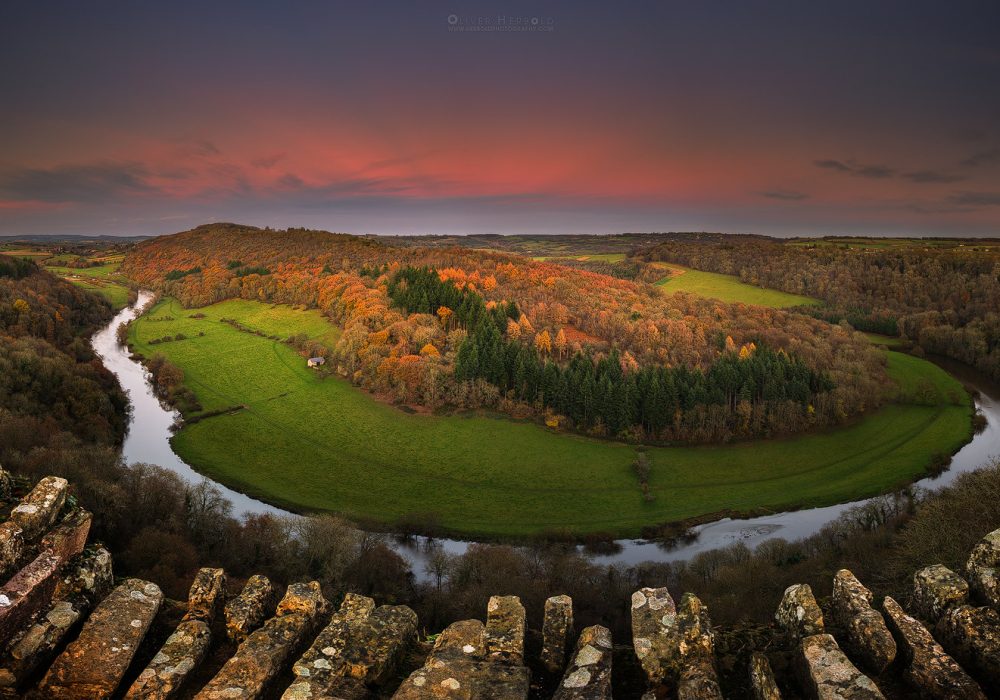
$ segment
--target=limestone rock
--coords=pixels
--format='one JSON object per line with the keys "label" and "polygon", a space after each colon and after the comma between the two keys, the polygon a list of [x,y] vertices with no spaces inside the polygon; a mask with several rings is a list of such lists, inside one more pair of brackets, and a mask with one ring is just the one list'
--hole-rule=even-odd
{"label": "limestone rock", "polygon": [[228,602],[225,606],[225,613],[227,634],[231,640],[238,643],[243,640],[251,633],[260,627],[274,606],[274,588],[268,579],[261,575],[255,575],[250,577],[239,595]]}
{"label": "limestone rock", "polygon": [[859,671],[841,650],[832,636],[828,634],[816,634],[801,639],[799,665],[803,682],[810,696],[822,700],[884,700],[884,696],[872,680]]}
{"label": "limestone rock", "polygon": [[758,652],[752,654],[750,662],[750,677],[751,687],[755,700],[781,700],[781,694],[776,682],[770,663],[764,654]]}
{"label": "limestone rock", "polygon": [[611,699],[612,641],[610,630],[601,626],[593,626],[584,629],[580,634],[572,661],[553,696],[553,700],[607,700]]}
{"label": "limestone rock", "polygon": [[486,653],[491,659],[516,664],[523,663],[525,631],[525,609],[517,596],[492,596],[489,601],[487,609],[487,620],[485,630]]}
{"label": "limestone rock", "polygon": [[824,634],[824,624],[822,612],[808,584],[794,584],[786,589],[775,615],[775,620],[791,639],[799,639],[813,635]]}
{"label": "limestone rock", "polygon": [[968,604],[969,588],[968,583],[956,573],[941,564],[937,564],[921,569],[914,574],[913,609],[918,616],[932,623],[936,622],[946,611]]}
{"label": "limestone rock", "polygon": [[322,615],[326,610],[328,604],[322,593],[320,584],[316,581],[305,583],[293,583],[288,586],[284,595],[277,605],[275,616],[279,617],[290,614],[304,614],[312,618]]}
{"label": "limestone rock", "polygon": [[101,546],[91,551],[86,551],[77,563],[58,582],[54,596],[57,599],[70,599],[77,600],[83,597],[92,605],[105,597],[113,587],[113,579],[112,558],[110,552]]}
{"label": "limestone rock", "polygon": [[20,526],[11,520],[0,523],[0,574],[5,574],[15,567],[23,555],[25,546],[23,532]]}
{"label": "limestone rock", "polygon": [[70,601],[56,600],[47,612],[21,636],[14,643],[0,666],[0,687],[13,688],[20,685],[35,671],[51,660],[57,648],[82,617],[82,611]]}
{"label": "limestone rock", "polygon": [[129,579],[114,590],[94,611],[83,627],[79,635],[54,662],[40,685],[40,696],[57,700],[103,699],[111,696],[120,683],[161,604],[163,597],[158,585],[137,579]]}
{"label": "limestone rock", "polygon": [[184,619],[191,619],[202,620],[209,623],[213,621],[225,598],[226,579],[224,571],[218,568],[201,568],[196,575],[188,594],[188,610]]}
{"label": "limestone rock", "polygon": [[[382,606],[373,610],[374,600],[350,594],[326,627],[317,637],[309,649],[294,665],[293,670],[298,680],[282,696],[287,700],[294,698],[315,698],[341,694],[348,688],[360,689],[367,685],[379,685],[391,675],[407,647],[414,641],[416,636],[417,615],[406,606]],[[359,682],[355,684],[346,683],[346,679]]]}
{"label": "limestone rock", "polygon": [[557,674],[562,672],[566,664],[566,657],[573,633],[573,608],[572,599],[565,595],[549,597],[545,603],[543,625],[543,645],[541,655],[541,660],[543,665],[549,673]]}
{"label": "limestone rock", "polygon": [[872,594],[849,570],[843,569],[835,574],[833,586],[833,613],[839,624],[845,629],[848,640],[849,649],[870,669],[876,673],[882,673],[896,657],[896,644],[881,614],[871,607]]}
{"label": "limestone rock", "polygon": [[196,700],[249,700],[263,697],[276,677],[286,668],[286,663],[291,655],[315,628],[326,607],[326,602],[321,593],[319,583],[314,582],[289,585],[275,615],[264,626],[252,633],[240,644],[236,652],[196,696]]}
{"label": "limestone rock", "polygon": [[8,500],[12,497],[13,481],[10,473],[1,466],[0,467],[0,500]]}
{"label": "limestone rock", "polygon": [[890,626],[897,640],[904,663],[904,678],[922,695],[938,699],[957,700],[961,699],[978,700],[985,698],[980,688],[943,649],[916,619],[906,614],[891,596],[884,599],[884,606]]}
{"label": "limestone rock", "polygon": [[59,558],[47,552],[43,552],[8,581],[0,590],[0,647],[6,647],[12,638],[29,625],[37,615],[48,608],[58,581],[61,562]]}
{"label": "limestone rock", "polygon": [[643,588],[633,593],[631,601],[631,613],[634,649],[651,685],[659,684],[668,678],[676,679],[680,674],[680,668],[675,652],[677,645],[676,618],[677,614],[675,604],[666,588]]}
{"label": "limestone rock", "polygon": [[181,622],[133,684],[125,695],[125,700],[165,700],[176,696],[181,690],[185,682],[206,656],[211,640],[211,633],[207,623],[200,619],[186,619]]}
{"label": "limestone rock", "polygon": [[1000,528],[987,534],[974,548],[967,562],[967,573],[972,591],[979,596],[982,600],[996,609],[1000,610]]}
{"label": "limestone rock", "polygon": [[70,513],[55,527],[48,532],[41,540],[41,549],[49,551],[59,557],[63,564],[83,552],[91,528],[92,516],[88,511],[78,508]]}
{"label": "limestone rock", "polygon": [[40,537],[52,526],[64,505],[67,493],[68,484],[66,480],[60,477],[48,476],[40,480],[36,485],[11,512],[10,519],[23,530],[25,541],[34,542]]}
{"label": "limestone rock", "polygon": [[422,700],[432,698],[471,700],[526,700],[530,686],[530,674],[526,667],[486,657],[486,629],[477,619],[453,623],[440,634],[424,666],[411,674],[401,685],[393,696],[393,700]]}
{"label": "limestone rock", "polygon": [[714,638],[707,609],[699,598],[689,593],[685,593],[678,608],[677,623],[679,638],[676,656],[680,661],[682,668],[678,689],[678,700],[722,700],[715,667]]}
{"label": "limestone rock", "polygon": [[964,667],[976,673],[986,684],[1000,689],[1000,615],[993,608],[964,606],[948,610],[940,619],[935,629],[935,636],[949,653]]}

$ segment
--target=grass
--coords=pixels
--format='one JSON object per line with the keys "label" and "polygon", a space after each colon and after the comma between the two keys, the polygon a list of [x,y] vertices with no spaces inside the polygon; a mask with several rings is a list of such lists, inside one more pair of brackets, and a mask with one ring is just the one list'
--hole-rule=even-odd
{"label": "grass", "polygon": [[725,302],[736,302],[781,308],[805,305],[819,305],[819,301],[809,297],[753,286],[740,281],[737,277],[696,270],[671,263],[656,263],[656,265],[670,271],[671,275],[655,283],[669,293],[681,291],[718,299]]}
{"label": "grass", "polygon": [[614,263],[624,260],[626,256],[624,253],[596,253],[572,254],[568,253],[564,255],[532,256],[532,259],[538,261],[545,261],[561,259],[574,259],[581,262],[592,261],[600,261]]}
{"label": "grass", "polygon": [[99,261],[109,260],[105,264],[83,268],[74,268],[52,263],[67,262],[61,255],[46,261],[45,269],[76,285],[105,297],[113,306],[117,310],[125,307],[129,302],[130,290],[122,283],[118,270],[122,256],[117,256],[94,258]]}
{"label": "grass", "polygon": [[862,333],[868,340],[874,344],[891,348],[895,348],[903,345],[903,341],[902,338],[875,333],[867,333]]}
{"label": "grass", "polygon": [[[247,409],[187,425],[173,439],[176,452],[201,472],[248,493],[298,510],[338,512],[360,521],[388,523],[421,516],[452,532],[484,536],[522,536],[550,531],[605,532],[621,536],[637,536],[643,526],[729,510],[778,509],[838,503],[886,491],[921,475],[936,453],[953,451],[970,436],[970,404],[960,385],[940,368],[916,358],[888,352],[892,375],[902,384],[904,401],[925,400],[930,383],[933,405],[893,404],[849,427],[790,439],[704,447],[662,447],[650,449],[652,502],[644,501],[631,465],[636,453],[633,446],[552,432],[535,424],[475,415],[449,416],[410,414],[380,402],[345,381],[317,374],[288,345],[238,331],[217,319],[234,316],[251,327],[330,338],[336,333],[318,313],[237,300],[187,311],[172,300],[164,300],[131,326],[131,339],[136,351],[148,355],[159,351],[185,370],[185,380],[207,411],[244,404]],[[150,346],[149,340],[180,332],[189,339]],[[207,315],[200,321],[189,317],[196,312]]]}

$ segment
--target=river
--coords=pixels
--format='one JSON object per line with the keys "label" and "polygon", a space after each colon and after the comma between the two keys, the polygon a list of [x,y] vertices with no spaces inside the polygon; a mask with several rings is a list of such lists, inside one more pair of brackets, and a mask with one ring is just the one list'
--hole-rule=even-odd
{"label": "river", "polygon": [[[114,373],[129,396],[132,409],[128,431],[123,446],[123,457],[127,464],[150,463],[169,469],[193,484],[205,479],[173,452],[170,443],[172,428],[179,419],[178,413],[162,405],[153,392],[147,371],[117,344],[117,328],[137,317],[154,298],[153,293],[141,291],[135,304],[123,310],[92,339],[93,347],[108,369]],[[796,540],[815,534],[850,508],[865,502],[858,501],[825,507],[786,512],[746,519],[726,518],[692,528],[693,537],[678,546],[668,547],[659,542],[629,539],[616,541],[613,554],[589,555],[593,563],[634,565],[646,561],[677,561],[691,558],[697,554],[741,542],[752,548],[766,540],[777,537]],[[977,391],[976,408],[987,418],[987,426],[954,455],[949,469],[938,476],[919,480],[915,486],[930,489],[948,485],[960,474],[976,469],[1000,453],[1000,388],[972,369],[951,361],[934,359],[966,385]],[[463,554],[471,543],[460,540],[416,537],[401,541],[392,540],[397,551],[409,560],[418,579],[425,578],[424,567],[429,550],[439,547],[452,554]],[[287,517],[290,513],[213,482],[232,503],[234,513],[268,513]]]}

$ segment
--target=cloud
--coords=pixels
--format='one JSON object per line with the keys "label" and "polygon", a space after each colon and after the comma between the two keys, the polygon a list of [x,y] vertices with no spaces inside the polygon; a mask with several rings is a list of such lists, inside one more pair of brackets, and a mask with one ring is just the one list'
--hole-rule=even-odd
{"label": "cloud", "polygon": [[1000,192],[987,192],[963,191],[949,197],[948,201],[954,204],[966,206],[1000,206]]}
{"label": "cloud", "polygon": [[843,172],[852,172],[853,168],[842,162],[837,160],[818,160],[813,162],[817,167]]}
{"label": "cloud", "polygon": [[978,167],[1000,163],[1000,148],[994,148],[976,153],[961,162],[961,165],[968,167]]}
{"label": "cloud", "polygon": [[815,160],[813,164],[820,168],[826,169],[849,174],[860,177],[875,179],[883,179],[893,177],[896,171],[888,166],[875,164],[868,165],[864,164],[860,164],[852,160],[846,162],[832,159]]}
{"label": "cloud", "polygon": [[800,201],[808,198],[809,195],[801,192],[786,190],[770,190],[757,193],[760,196],[771,199],[790,201]]}
{"label": "cloud", "polygon": [[145,167],[137,163],[122,163],[105,162],[92,164],[63,166],[47,169],[21,168],[0,175],[0,195],[8,199],[25,201],[64,202],[104,202],[124,195],[147,194],[157,190],[146,181],[149,174]]}
{"label": "cloud", "polygon": [[251,165],[257,168],[268,169],[274,166],[287,155],[284,153],[278,153],[254,159],[250,161]]}
{"label": "cloud", "polygon": [[912,172],[904,173],[902,177],[916,183],[953,183],[962,181],[966,179],[964,176],[951,174],[933,170],[922,170]]}

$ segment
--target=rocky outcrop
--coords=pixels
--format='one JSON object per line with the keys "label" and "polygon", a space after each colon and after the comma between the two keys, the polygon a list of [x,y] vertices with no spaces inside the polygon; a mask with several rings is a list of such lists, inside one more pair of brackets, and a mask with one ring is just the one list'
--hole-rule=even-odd
{"label": "rocky outcrop", "polygon": [[608,700],[612,697],[611,690],[612,655],[613,651],[611,633],[607,628],[600,626],[584,628],[579,637],[572,661],[553,696],[553,700]]}
{"label": "rocky outcrop", "polygon": [[416,638],[417,615],[406,606],[383,606],[376,608],[373,600],[366,597],[348,594],[329,624],[323,629],[306,652],[292,667],[296,679],[282,697],[286,700],[297,700],[303,698],[338,697],[348,691],[363,694],[366,687],[381,685],[395,670],[401,657]]}
{"label": "rocky outcrop", "polygon": [[977,700],[986,698],[981,689],[944,650],[921,623],[905,613],[895,600],[887,596],[884,601],[884,608],[891,628],[905,661],[904,678],[923,696],[945,700]]}
{"label": "rocky outcrop", "polygon": [[675,652],[678,644],[676,629],[676,606],[667,588],[643,588],[631,595],[631,614],[634,649],[651,685],[655,686],[669,679],[675,680],[679,677],[681,669]]}
{"label": "rocky outcrop", "polygon": [[524,657],[525,625],[525,610],[517,596],[493,596],[489,601],[487,609],[487,620],[485,630],[485,643],[487,656],[491,659],[513,664],[522,664]]}
{"label": "rocky outcrop", "polygon": [[819,700],[883,700],[884,696],[873,681],[856,668],[842,651],[833,637],[828,634],[815,634],[801,639],[799,665],[803,684],[810,696]]}
{"label": "rocky outcrop", "polygon": [[72,700],[109,698],[119,686],[141,642],[160,607],[163,597],[159,587],[152,583],[137,579],[129,579],[113,591],[93,612],[78,636],[54,662],[40,685],[40,697]]}
{"label": "rocky outcrop", "polygon": [[[238,596],[226,602],[226,576],[221,569],[202,569],[195,575],[186,603],[167,602],[154,584],[131,579],[112,590],[112,559],[106,549],[85,546],[92,517],[65,496],[66,486],[53,478],[41,481],[22,501],[4,505],[21,513],[0,526],[0,568],[7,566],[0,589],[0,698],[93,698],[231,700],[266,697],[287,700],[367,700],[390,697],[399,699],[524,700],[528,697],[589,700],[611,698],[613,649],[610,631],[598,625],[584,629],[573,647],[573,602],[564,595],[547,599],[540,633],[527,634],[525,606],[514,596],[494,596],[488,603],[484,619],[455,622],[437,636],[419,643],[417,614],[405,606],[379,605],[372,598],[348,593],[332,616],[317,582],[292,584],[276,606],[274,587],[262,576],[251,577]],[[970,603],[969,587],[957,574],[938,564],[915,573],[913,603],[924,625],[887,597],[883,613],[872,606],[872,593],[848,570],[837,571],[828,605],[829,627],[809,586],[789,586],[778,606],[774,624],[746,630],[723,630],[717,639],[707,609],[697,596],[687,592],[676,605],[666,588],[644,588],[632,594],[632,641],[648,690],[644,699],[721,700],[719,668],[734,695],[779,700],[783,691],[790,697],[873,700],[884,697],[978,698],[1000,686],[1000,611]],[[990,533],[970,559],[971,601],[986,601],[995,561]],[[528,666],[546,669],[533,686]],[[629,673],[628,656],[613,672]],[[399,672],[421,665],[400,682]]]}
{"label": "rocky outcrop", "polygon": [[202,568],[196,575],[189,592],[188,610],[181,622],[160,649],[149,664],[140,674],[125,696],[127,700],[165,700],[176,696],[181,690],[191,674],[200,664],[208,653],[211,642],[211,624],[224,599],[225,587],[225,575],[221,569]]}
{"label": "rocky outcrop", "polygon": [[782,696],[767,656],[760,652],[756,652],[751,655],[750,666],[750,686],[755,700],[781,700]]}
{"label": "rocky outcrop", "polygon": [[1000,610],[1000,528],[987,534],[974,548],[970,555],[966,567],[970,585],[973,592],[984,602],[996,609]]}
{"label": "rocky outcrop", "polygon": [[275,615],[259,629],[249,635],[239,646],[236,652],[209,683],[195,696],[196,700],[253,700],[262,696],[286,666],[289,658],[302,641],[308,637],[318,623],[327,605],[317,582],[291,584],[278,606]]}
{"label": "rocky outcrop", "polygon": [[808,584],[794,584],[786,589],[775,615],[775,621],[791,639],[799,639],[813,635],[822,634],[825,630],[822,612]]}
{"label": "rocky outcrop", "polygon": [[25,541],[32,542],[41,537],[54,523],[65,504],[68,483],[64,478],[50,476],[43,478],[21,502],[11,511],[10,519],[21,528]]}
{"label": "rocky outcrop", "polygon": [[697,597],[689,593],[683,596],[678,608],[666,588],[644,588],[632,595],[633,644],[651,688],[676,686],[680,698],[721,698],[714,661],[714,638],[707,610]]}
{"label": "rocky outcrop", "polygon": [[[521,607],[519,599],[503,600],[495,598],[490,601],[495,622],[492,636],[479,620],[471,620],[454,623],[441,633],[423,667],[412,673],[401,685],[393,696],[394,700],[423,700],[433,698],[460,698],[464,700],[526,700],[530,686],[530,672],[518,659],[523,656],[523,637],[520,649],[516,648],[517,629],[523,630],[523,620],[511,619]],[[493,653],[489,652],[488,639],[491,635]]]}
{"label": "rocky outcrop", "polygon": [[946,611],[968,604],[969,588],[967,581],[940,563],[922,569],[916,572],[913,579],[913,596],[912,601],[913,609],[917,616],[932,623],[936,622]]}
{"label": "rocky outcrop", "polygon": [[543,625],[543,643],[541,655],[541,663],[549,673],[556,674],[561,673],[566,665],[566,655],[572,642],[573,628],[573,608],[572,599],[565,595],[549,597],[545,603]]}
{"label": "rocky outcrop", "polygon": [[16,574],[0,588],[0,643],[6,646],[15,635],[48,607],[57,586],[63,560],[49,552],[44,551]]}
{"label": "rocky outcrop", "polygon": [[261,626],[274,607],[275,590],[267,578],[261,575],[253,575],[246,583],[240,594],[228,602],[225,607],[226,629],[230,640],[238,643],[243,641],[250,634]]}
{"label": "rocky outcrop", "polygon": [[896,644],[881,614],[872,608],[873,594],[850,571],[843,569],[836,572],[833,585],[832,608],[836,621],[846,631],[846,646],[866,667],[877,674],[883,672],[896,657]]}
{"label": "rocky outcrop", "polygon": [[987,686],[1000,688],[1000,615],[994,609],[986,607],[974,607],[966,605],[948,610],[939,620],[934,630],[934,634],[948,653],[952,655],[962,666],[968,669]]}

